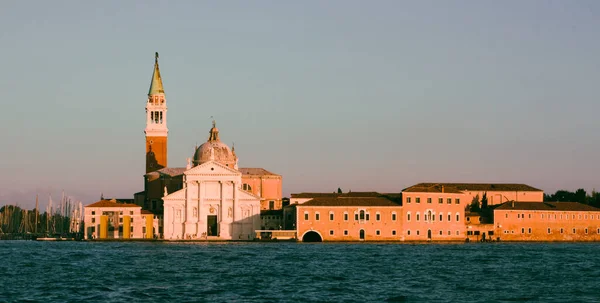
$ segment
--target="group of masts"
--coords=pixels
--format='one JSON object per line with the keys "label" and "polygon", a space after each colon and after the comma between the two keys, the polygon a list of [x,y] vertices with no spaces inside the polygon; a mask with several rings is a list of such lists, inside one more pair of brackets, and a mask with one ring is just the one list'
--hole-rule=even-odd
{"label": "group of masts", "polygon": [[83,226],[83,206],[81,202],[77,202],[73,203],[63,192],[59,207],[54,207],[51,195],[48,199],[48,204],[44,213],[40,213],[38,196],[36,194],[36,204],[35,209],[31,210],[24,209],[16,205],[5,205],[0,208],[0,239],[28,239],[43,236],[57,236],[81,234]]}

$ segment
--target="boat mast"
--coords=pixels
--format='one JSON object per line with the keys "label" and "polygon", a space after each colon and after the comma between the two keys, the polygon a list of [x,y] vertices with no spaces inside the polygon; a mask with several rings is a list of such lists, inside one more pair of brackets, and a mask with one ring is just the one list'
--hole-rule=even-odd
{"label": "boat mast", "polygon": [[38,200],[38,196],[36,193],[36,200],[35,217],[35,228],[34,228],[36,235],[38,231],[38,219],[39,211],[38,209],[39,205]]}

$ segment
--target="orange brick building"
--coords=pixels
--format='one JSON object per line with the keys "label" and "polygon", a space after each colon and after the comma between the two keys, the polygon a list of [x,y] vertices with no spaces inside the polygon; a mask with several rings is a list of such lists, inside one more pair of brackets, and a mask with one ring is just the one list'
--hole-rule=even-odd
{"label": "orange brick building", "polygon": [[569,202],[506,202],[494,210],[494,224],[496,228],[495,235],[502,240],[507,241],[600,241],[600,209],[579,203]]}

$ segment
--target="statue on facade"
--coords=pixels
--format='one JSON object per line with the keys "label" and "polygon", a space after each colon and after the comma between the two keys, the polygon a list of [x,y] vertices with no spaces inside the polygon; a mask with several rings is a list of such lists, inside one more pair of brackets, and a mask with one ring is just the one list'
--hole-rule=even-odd
{"label": "statue on facade", "polygon": [[165,185],[164,190],[164,196],[167,196],[168,194],[167,188]]}

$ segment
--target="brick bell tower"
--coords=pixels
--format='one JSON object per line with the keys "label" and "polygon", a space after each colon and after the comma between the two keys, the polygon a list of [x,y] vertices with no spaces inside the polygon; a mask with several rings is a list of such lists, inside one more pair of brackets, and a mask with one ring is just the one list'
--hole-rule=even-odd
{"label": "brick bell tower", "polygon": [[153,73],[146,106],[146,127],[144,132],[146,137],[146,173],[148,173],[167,167],[167,139],[168,135],[167,120],[167,106],[161,77],[158,62],[158,53],[155,53],[155,61]]}

